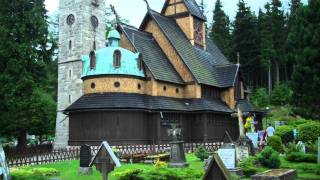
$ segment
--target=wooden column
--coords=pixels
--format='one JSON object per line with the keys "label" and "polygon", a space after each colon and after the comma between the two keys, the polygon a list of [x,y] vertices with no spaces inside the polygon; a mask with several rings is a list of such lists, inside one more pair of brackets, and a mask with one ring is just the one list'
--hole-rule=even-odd
{"label": "wooden column", "polygon": [[208,140],[208,129],[207,125],[208,127],[208,122],[207,113],[203,113],[202,115],[201,113],[201,119],[203,123],[203,138],[204,142],[207,142]]}
{"label": "wooden column", "polygon": [[157,143],[157,144],[161,144],[161,120],[160,113],[156,113],[154,116],[156,121],[155,120],[156,124],[156,129],[157,137],[156,135]]}

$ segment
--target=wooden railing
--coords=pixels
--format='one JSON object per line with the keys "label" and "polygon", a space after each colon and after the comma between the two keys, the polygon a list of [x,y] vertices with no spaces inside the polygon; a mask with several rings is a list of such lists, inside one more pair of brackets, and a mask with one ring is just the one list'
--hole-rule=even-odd
{"label": "wooden railing", "polygon": [[[69,147],[64,150],[53,150],[50,152],[46,152],[39,150],[39,151],[32,149],[29,152],[27,148],[23,153],[16,154],[12,153],[7,153],[7,162],[10,167],[18,166],[31,165],[44,164],[69,160],[74,160],[79,159],[80,151],[80,147]],[[116,146],[112,147],[117,150],[119,156],[125,156],[137,154],[147,154],[149,155],[168,152],[170,151],[170,144],[164,144],[162,145],[138,145]],[[208,150],[213,152],[217,150],[223,143],[185,143],[184,146],[185,152],[191,153],[195,151],[198,146],[204,146]],[[95,155],[97,153],[99,146],[91,146],[92,155]]]}

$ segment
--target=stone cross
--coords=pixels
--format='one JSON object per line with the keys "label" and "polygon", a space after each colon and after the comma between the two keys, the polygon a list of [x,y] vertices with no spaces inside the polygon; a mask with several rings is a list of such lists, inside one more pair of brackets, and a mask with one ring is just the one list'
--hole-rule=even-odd
{"label": "stone cross", "polygon": [[171,127],[173,128],[168,130],[168,135],[172,137],[173,137],[173,141],[175,141],[179,140],[179,139],[181,135],[181,128],[177,128],[177,125],[176,124],[172,124]]}

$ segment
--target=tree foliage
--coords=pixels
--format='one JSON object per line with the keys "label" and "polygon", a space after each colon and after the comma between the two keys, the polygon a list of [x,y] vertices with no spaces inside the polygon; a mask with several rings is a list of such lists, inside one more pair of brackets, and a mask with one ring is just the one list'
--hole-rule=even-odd
{"label": "tree foliage", "polygon": [[37,1],[31,0],[5,0],[1,2],[0,11],[0,85],[0,98],[2,102],[0,105],[0,127],[0,136],[13,136],[18,137],[18,146],[25,146],[26,141],[25,137],[27,132],[33,132],[36,134],[49,133],[47,126],[51,124],[50,122],[54,121],[54,111],[55,103],[53,99],[53,93],[49,94],[45,93],[50,87],[48,79],[48,70],[53,63],[52,58],[56,44],[54,40],[49,36],[46,12],[44,4],[44,0]]}
{"label": "tree foliage", "polygon": [[222,9],[222,4],[220,0],[217,0],[215,6],[215,8],[213,12],[213,19],[212,26],[210,34],[210,36],[212,39],[216,44],[222,51],[226,57],[229,57],[230,49],[230,37],[231,39],[230,32],[230,23],[229,18]]}
{"label": "tree foliage", "polygon": [[320,85],[320,50],[319,52],[320,44],[320,1],[316,0],[310,0],[308,5],[299,8],[296,12],[297,13],[294,19],[288,38],[288,42],[292,48],[290,52],[292,58],[294,62],[294,69],[292,77],[293,97],[293,103],[296,107],[296,112],[310,118],[319,119],[320,117],[319,108],[320,110],[320,101],[317,97],[319,93]]}

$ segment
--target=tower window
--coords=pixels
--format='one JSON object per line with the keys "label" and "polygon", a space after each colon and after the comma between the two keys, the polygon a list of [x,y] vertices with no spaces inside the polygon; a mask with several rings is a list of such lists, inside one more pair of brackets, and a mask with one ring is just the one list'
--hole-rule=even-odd
{"label": "tower window", "polygon": [[163,90],[166,91],[167,89],[166,85],[165,87],[164,85]]}
{"label": "tower window", "polygon": [[69,40],[69,50],[73,49],[72,48],[72,42],[73,41]]}
{"label": "tower window", "polygon": [[72,75],[72,71],[73,70],[69,69],[69,79],[71,79]]}
{"label": "tower window", "polygon": [[139,54],[139,56],[137,60],[137,65],[139,70],[141,71],[142,69],[142,65],[143,59],[142,54]]}
{"label": "tower window", "polygon": [[119,50],[115,50],[113,56],[113,65],[115,68],[119,68],[121,65],[121,52]]}
{"label": "tower window", "polygon": [[96,50],[96,41],[94,41],[93,44],[93,49]]}
{"label": "tower window", "polygon": [[90,55],[90,68],[91,70],[96,68],[96,56],[94,51],[91,51],[89,57]]}
{"label": "tower window", "polygon": [[71,95],[69,95],[69,104],[71,104]]}
{"label": "tower window", "polygon": [[67,16],[67,24],[71,26],[75,21],[75,16],[72,14],[71,14]]}
{"label": "tower window", "polygon": [[179,91],[179,88],[176,88],[176,92],[178,95]]}
{"label": "tower window", "polygon": [[141,84],[139,82],[137,87],[139,91],[141,88]]}

